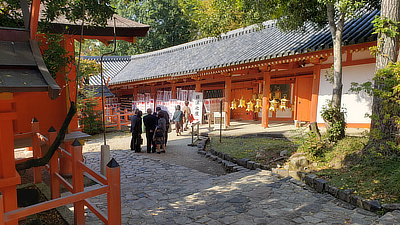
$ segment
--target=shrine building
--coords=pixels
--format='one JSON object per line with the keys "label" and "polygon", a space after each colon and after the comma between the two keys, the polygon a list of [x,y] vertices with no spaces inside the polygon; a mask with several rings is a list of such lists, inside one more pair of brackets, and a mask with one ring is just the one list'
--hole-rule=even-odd
{"label": "shrine building", "polygon": [[[190,106],[194,107],[194,98],[198,92],[205,107],[196,107],[200,112],[198,120],[202,120],[205,114],[215,112],[217,103],[222,99],[228,127],[231,119],[240,120],[259,120],[262,127],[268,127],[269,121],[290,121],[299,123],[316,122],[321,126],[325,125],[320,114],[322,109],[332,97],[332,84],[328,81],[333,63],[333,44],[329,28],[317,30],[310,25],[306,25],[304,32],[283,32],[277,26],[275,21],[266,21],[262,29],[252,26],[231,31],[218,37],[206,38],[156,51],[138,55],[133,55],[125,67],[109,81],[109,87],[115,96],[113,101],[129,108],[132,101],[134,107],[154,107],[161,105],[170,110],[174,104],[181,104],[186,100],[192,101]],[[376,37],[373,33],[372,21],[379,11],[367,12],[361,17],[347,22],[343,32],[343,87],[342,104],[346,112],[347,127],[368,128],[371,120],[364,115],[371,112],[372,99],[365,94],[350,93],[349,89],[352,81],[360,83],[373,80],[375,68],[375,60],[368,48],[376,44]]]}

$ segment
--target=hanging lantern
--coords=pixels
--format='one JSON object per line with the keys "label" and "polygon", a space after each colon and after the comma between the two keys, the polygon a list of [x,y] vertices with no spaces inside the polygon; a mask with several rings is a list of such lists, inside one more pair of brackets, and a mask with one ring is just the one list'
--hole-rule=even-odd
{"label": "hanging lantern", "polygon": [[231,107],[229,108],[233,109],[237,109],[237,101],[235,101],[235,98],[231,103]]}
{"label": "hanging lantern", "polygon": [[255,113],[259,113],[261,110],[260,109],[262,108],[257,108],[255,107],[254,111]]}
{"label": "hanging lantern", "polygon": [[269,93],[269,99],[272,100],[273,98],[272,94],[274,93],[270,92]]}
{"label": "hanging lantern", "polygon": [[256,102],[255,109],[259,109],[262,108],[262,101],[259,97],[259,99],[256,99]]}
{"label": "hanging lantern", "polygon": [[281,111],[285,111],[288,107],[288,102],[290,101],[286,99],[286,93],[282,99],[281,98],[281,103],[279,107],[279,108]]}
{"label": "hanging lantern", "polygon": [[273,112],[275,112],[278,108],[278,104],[279,102],[274,99],[270,101],[270,106],[269,110]]}
{"label": "hanging lantern", "polygon": [[257,94],[253,94],[252,96],[252,100],[256,100],[257,98]]}
{"label": "hanging lantern", "polygon": [[237,107],[242,108],[246,107],[246,103],[244,99],[242,97],[239,101],[239,106]]}
{"label": "hanging lantern", "polygon": [[277,89],[274,94],[274,99],[276,99],[280,100],[281,98],[281,93],[280,88],[278,85]]}
{"label": "hanging lantern", "polygon": [[259,94],[258,95],[258,99],[262,99],[263,98],[263,94],[261,93]]}
{"label": "hanging lantern", "polygon": [[253,110],[254,103],[251,101],[250,101],[246,103],[247,105],[246,111],[254,111],[254,108]]}

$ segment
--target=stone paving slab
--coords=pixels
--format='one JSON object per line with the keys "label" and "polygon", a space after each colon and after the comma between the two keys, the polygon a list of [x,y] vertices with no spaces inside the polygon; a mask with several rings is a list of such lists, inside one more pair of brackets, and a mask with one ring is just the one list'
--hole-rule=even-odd
{"label": "stone paving slab", "polygon": [[[334,198],[327,194],[320,194],[290,179],[280,179],[272,175],[270,171],[252,170],[246,170],[221,176],[206,174],[193,169],[165,162],[159,159],[154,159],[126,150],[113,150],[111,154],[121,166],[122,224],[232,224],[236,225],[243,224],[298,224],[302,225],[313,224],[373,224],[379,217],[375,214],[352,206]],[[95,171],[99,171],[99,152],[84,152],[85,163]],[[102,195],[89,200],[106,213],[106,196]],[[94,214],[87,209],[86,224],[102,224]],[[164,157],[169,157],[167,152]]]}

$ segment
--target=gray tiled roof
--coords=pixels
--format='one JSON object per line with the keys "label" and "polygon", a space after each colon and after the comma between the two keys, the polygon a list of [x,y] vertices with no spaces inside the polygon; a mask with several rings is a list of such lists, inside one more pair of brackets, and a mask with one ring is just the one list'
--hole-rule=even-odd
{"label": "gray tiled roof", "polygon": [[[106,83],[108,78],[112,79],[114,77],[130,62],[131,58],[131,56],[104,56],[103,59],[103,76]],[[101,85],[101,75],[99,74],[100,75],[91,76],[89,82],[90,85]],[[100,64],[101,57],[99,56],[82,56],[82,59],[89,60],[94,60],[98,63]]]}
{"label": "gray tiled roof", "polygon": [[[207,38],[164,49],[157,51],[132,56],[131,62],[116,76],[110,82],[110,84],[117,84],[168,76],[179,76],[187,74],[191,74],[204,70],[217,68],[274,58],[332,48],[332,41],[330,32],[328,27],[320,30],[316,30],[310,25],[306,26],[304,32],[284,32],[278,29],[274,21],[268,21],[264,23],[265,28],[260,30],[253,26],[232,31],[225,34],[218,38]],[[347,22],[344,29],[343,36],[343,44],[348,45],[367,42],[376,40],[376,36],[372,35],[373,27],[371,22],[379,12],[378,10],[371,12],[367,12],[361,17]]]}

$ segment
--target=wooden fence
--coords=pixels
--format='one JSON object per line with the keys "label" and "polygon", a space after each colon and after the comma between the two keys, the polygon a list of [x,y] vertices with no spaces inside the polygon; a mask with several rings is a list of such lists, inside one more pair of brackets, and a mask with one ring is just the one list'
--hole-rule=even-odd
{"label": "wooden fence", "polygon": [[[14,223],[21,218],[47,210],[68,204],[74,203],[74,220],[75,224],[85,224],[84,206],[91,210],[101,221],[108,225],[121,224],[120,168],[117,162],[113,159],[108,163],[106,171],[107,178],[95,172],[86,166],[83,161],[82,150],[82,146],[76,138],[72,145],[66,145],[66,150],[59,148],[45,167],[50,174],[51,194],[51,200],[26,207],[7,212],[4,212],[3,197],[0,192],[0,225],[3,225],[9,222]],[[41,141],[49,146],[53,143],[57,135],[55,128],[50,129],[47,137],[39,133],[39,122],[35,121],[32,124],[32,142],[33,158],[40,158],[42,155]],[[60,175],[59,168],[59,163],[60,157],[70,161],[72,166],[72,185]],[[103,194],[107,194],[107,214],[105,214],[94,205],[91,204],[87,199]],[[84,186],[84,172],[93,177],[101,187],[85,191]],[[41,173],[41,167],[34,167],[34,182],[38,183],[42,182]],[[64,197],[60,197],[60,184],[70,191],[70,195]],[[16,161],[16,163],[30,159],[29,158]]]}

